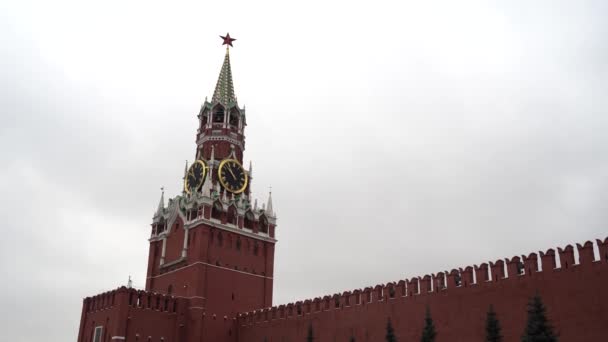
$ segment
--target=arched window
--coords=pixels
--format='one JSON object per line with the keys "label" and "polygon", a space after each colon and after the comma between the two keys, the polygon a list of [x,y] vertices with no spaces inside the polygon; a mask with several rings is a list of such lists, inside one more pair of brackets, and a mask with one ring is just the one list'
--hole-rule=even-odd
{"label": "arched window", "polygon": [[208,122],[208,117],[206,113],[205,113],[202,118],[201,121],[201,129],[205,129],[204,128]]}
{"label": "arched window", "polygon": [[221,220],[223,209],[222,205],[218,202],[215,202],[212,208],[212,213],[211,217],[214,219]]}
{"label": "arched window", "polygon": [[227,215],[227,223],[229,223],[235,225],[237,224],[237,211],[234,205],[232,205],[228,208]]}
{"label": "arched window", "polygon": [[268,233],[268,221],[266,217],[262,215],[259,220],[259,231],[264,233]]}
{"label": "arched window", "polygon": [[253,229],[254,222],[254,218],[253,214],[249,211],[245,214],[244,221],[244,228],[251,229]]}
{"label": "arched window", "polygon": [[238,128],[239,122],[239,117],[240,115],[237,109],[235,108],[230,112],[229,123],[232,129],[233,128]]}
{"label": "arched window", "polygon": [[213,114],[213,123],[223,123],[224,121],[224,108],[220,106],[216,108]]}
{"label": "arched window", "polygon": [[157,230],[156,233],[157,235],[165,231],[166,227],[166,223],[164,219],[165,218],[161,218],[161,220],[157,223],[156,230]]}

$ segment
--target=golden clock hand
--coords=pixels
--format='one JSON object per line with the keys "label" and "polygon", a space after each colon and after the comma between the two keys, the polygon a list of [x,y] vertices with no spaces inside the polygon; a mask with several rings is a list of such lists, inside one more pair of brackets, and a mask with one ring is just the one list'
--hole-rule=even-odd
{"label": "golden clock hand", "polygon": [[232,171],[230,167],[227,168],[230,173],[234,178],[236,180],[237,178],[233,171]]}

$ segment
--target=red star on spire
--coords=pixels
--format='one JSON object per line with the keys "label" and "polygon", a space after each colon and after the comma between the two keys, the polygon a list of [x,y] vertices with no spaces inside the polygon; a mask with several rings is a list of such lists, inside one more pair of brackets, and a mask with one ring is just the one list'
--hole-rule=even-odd
{"label": "red star on spire", "polygon": [[230,37],[229,33],[227,33],[226,36],[220,36],[223,40],[223,44],[221,45],[228,45],[232,47],[233,47],[232,42],[236,40],[236,39]]}

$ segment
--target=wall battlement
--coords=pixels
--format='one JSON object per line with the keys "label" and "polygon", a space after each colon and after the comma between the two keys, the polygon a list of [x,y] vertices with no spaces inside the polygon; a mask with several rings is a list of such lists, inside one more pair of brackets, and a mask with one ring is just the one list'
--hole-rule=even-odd
{"label": "wall battlement", "polygon": [[[84,313],[92,313],[98,311],[111,309],[120,304],[125,304],[134,309],[147,309],[165,312],[177,312],[178,298],[173,296],[149,291],[139,290],[122,286],[122,287],[93,296],[85,298],[83,302]],[[119,294],[125,294],[120,297]]]}
{"label": "wall battlement", "polygon": [[316,314],[334,310],[346,310],[358,306],[377,303],[381,304],[401,298],[406,300],[425,294],[429,295],[457,291],[467,288],[498,286],[496,285],[516,279],[524,281],[528,278],[538,278],[547,273],[560,272],[568,269],[594,267],[594,265],[608,263],[608,238],[596,241],[599,258],[595,257],[594,245],[591,241],[587,241],[583,244],[576,244],[577,259],[573,245],[568,245],[564,248],[550,249],[536,253],[497,260],[493,262],[486,262],[476,265],[411,278],[339,293],[256,310],[238,314],[237,321],[240,326],[250,326],[272,321]]}

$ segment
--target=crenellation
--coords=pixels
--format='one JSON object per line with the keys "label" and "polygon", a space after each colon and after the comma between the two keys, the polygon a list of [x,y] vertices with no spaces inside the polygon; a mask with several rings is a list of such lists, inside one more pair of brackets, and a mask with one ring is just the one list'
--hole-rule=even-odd
{"label": "crenellation", "polygon": [[406,280],[407,284],[407,287],[409,292],[409,296],[412,296],[417,295],[420,293],[419,290],[419,279],[416,277],[412,278],[408,279],[410,280]]}
{"label": "crenellation", "polygon": [[384,300],[383,291],[383,285],[378,284],[374,286],[374,292],[376,301],[382,301]]}
{"label": "crenellation", "polygon": [[433,289],[432,286],[432,280],[431,276],[427,274],[421,278],[420,279],[420,292],[423,294],[431,293]]}
{"label": "crenellation", "polygon": [[363,304],[367,304],[372,302],[372,288],[370,287],[365,287],[363,291],[363,298],[362,300]]}
{"label": "crenellation", "polygon": [[463,286],[466,287],[477,284],[475,283],[474,274],[474,270],[472,266],[466,266],[464,269],[462,268],[459,269],[460,273],[461,273]]}
{"label": "crenellation", "polygon": [[557,268],[554,249],[550,249],[545,252],[540,251],[542,272],[552,271]]}
{"label": "crenellation", "polygon": [[303,304],[304,306],[304,313],[305,315],[313,313],[312,312],[312,300],[310,299],[306,299]]}
{"label": "crenellation", "polygon": [[349,291],[344,291],[342,294],[342,305],[345,307],[350,307],[351,305],[351,292]]}
{"label": "crenellation", "polygon": [[315,297],[313,300],[313,312],[318,312],[322,311],[322,298],[318,297]]}
{"label": "crenellation", "polygon": [[482,284],[486,283],[490,281],[489,267],[487,262],[486,264],[485,262],[478,266],[474,265],[475,276],[477,284]]}
{"label": "crenellation", "polygon": [[495,282],[506,278],[505,269],[505,265],[504,260],[500,259],[495,262],[490,262],[490,268],[492,272],[491,277],[492,275],[492,280]]}
{"label": "crenellation", "polygon": [[[252,324],[258,324],[282,317],[287,318],[299,317],[304,318],[310,314],[320,314],[324,311],[333,311],[338,309],[351,310],[357,310],[358,305],[375,303],[381,305],[389,300],[405,299],[409,296],[420,294],[435,293],[440,291],[471,287],[480,283],[488,283],[483,289],[491,292],[492,278],[494,282],[507,278],[511,279],[525,275],[532,276],[539,272],[539,253],[530,254],[497,260],[493,262],[453,269],[449,272],[441,272],[434,274],[386,283],[360,289],[333,294],[270,308],[264,310],[254,311],[255,315]],[[593,243],[589,241],[576,245],[579,252],[581,265],[589,265],[596,261],[593,250]],[[550,249],[540,253],[540,258],[545,270],[549,272],[555,270],[556,261],[554,249]],[[564,268],[571,268],[574,260],[573,247],[569,245],[564,248],[558,248]],[[608,238],[606,242],[598,240],[598,246],[602,254],[608,252]],[[245,324],[247,317],[252,316],[251,312],[238,315],[241,325]],[[543,278],[530,278],[531,282]]]}
{"label": "crenellation", "polygon": [[406,297],[407,293],[407,289],[405,280],[399,280],[396,286],[397,288],[396,293],[397,291],[397,296],[402,297]]}
{"label": "crenellation", "polygon": [[515,278],[515,277],[524,275],[524,267],[520,257],[518,256],[514,256],[514,257],[505,259],[507,267],[507,277],[510,278]]}
{"label": "crenellation", "polygon": [[341,295],[337,293],[331,296],[331,309],[340,309],[341,307]]}
{"label": "crenellation", "polygon": [[362,304],[361,297],[362,299],[362,294],[360,289],[355,289],[353,292],[354,301],[354,305],[360,305]]}
{"label": "crenellation", "polygon": [[523,255],[522,256],[525,272],[525,274],[530,275],[532,275],[539,271],[538,262],[538,255],[535,253],[531,253],[527,256]]}
{"label": "crenellation", "polygon": [[447,289],[461,287],[462,285],[462,278],[460,273],[458,269],[453,269],[448,273],[447,274]]}
{"label": "crenellation", "polygon": [[598,247],[599,253],[599,261],[603,262],[604,263],[608,262],[608,237],[603,240],[603,241],[599,239],[595,239]]}
{"label": "crenellation", "polygon": [[574,250],[574,249],[572,245],[568,245],[563,249],[559,247],[558,248],[558,253],[560,260],[561,269],[566,269],[568,268],[576,265],[575,261]]}
{"label": "crenellation", "polygon": [[435,293],[443,290],[446,289],[446,273],[442,271],[443,272],[438,272],[435,276],[435,274],[432,275],[433,277]]}
{"label": "crenellation", "polygon": [[591,241],[587,241],[582,245],[578,243],[576,244],[579,256],[579,264],[582,265],[586,264],[590,264],[596,261],[594,251],[593,243]]}

